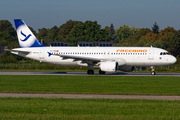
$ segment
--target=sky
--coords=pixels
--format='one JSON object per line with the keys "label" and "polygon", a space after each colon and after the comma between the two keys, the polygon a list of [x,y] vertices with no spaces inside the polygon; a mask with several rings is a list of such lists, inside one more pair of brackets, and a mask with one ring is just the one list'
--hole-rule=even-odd
{"label": "sky", "polygon": [[180,28],[180,0],[1,0],[0,5],[0,20],[7,20],[11,22],[14,28],[14,19],[23,19],[27,25],[31,27],[38,32],[38,29],[45,28],[51,28],[56,25],[58,27],[65,23],[69,20],[75,20],[84,22],[88,20],[97,21],[101,26],[103,28],[112,24],[114,25],[115,29],[119,28],[120,26],[127,25],[131,27],[148,28],[152,28],[155,22],[158,24],[160,29],[164,29],[168,26],[173,27],[178,31]]}

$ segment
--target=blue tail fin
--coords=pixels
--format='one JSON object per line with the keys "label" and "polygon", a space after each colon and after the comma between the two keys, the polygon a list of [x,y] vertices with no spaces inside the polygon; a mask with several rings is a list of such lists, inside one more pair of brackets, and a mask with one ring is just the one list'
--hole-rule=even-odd
{"label": "blue tail fin", "polygon": [[45,47],[45,46],[41,44],[35,36],[24,22],[23,20],[19,19],[14,19],[15,24],[16,28],[16,30],[18,38],[19,44],[21,48],[36,47]]}

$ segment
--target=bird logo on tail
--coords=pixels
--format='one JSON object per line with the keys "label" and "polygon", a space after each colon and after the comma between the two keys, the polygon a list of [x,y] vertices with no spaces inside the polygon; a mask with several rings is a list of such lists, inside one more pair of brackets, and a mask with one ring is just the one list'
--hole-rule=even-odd
{"label": "bird logo on tail", "polygon": [[27,37],[21,30],[21,36],[22,34],[25,38],[23,39],[25,40],[19,39],[24,42],[28,40],[30,36],[32,36],[30,33]]}

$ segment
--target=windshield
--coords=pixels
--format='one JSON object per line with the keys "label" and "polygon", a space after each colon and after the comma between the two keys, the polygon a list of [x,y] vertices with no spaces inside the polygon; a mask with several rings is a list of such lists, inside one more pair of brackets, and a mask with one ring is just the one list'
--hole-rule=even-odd
{"label": "windshield", "polygon": [[160,55],[170,55],[170,53],[166,52],[161,52]]}

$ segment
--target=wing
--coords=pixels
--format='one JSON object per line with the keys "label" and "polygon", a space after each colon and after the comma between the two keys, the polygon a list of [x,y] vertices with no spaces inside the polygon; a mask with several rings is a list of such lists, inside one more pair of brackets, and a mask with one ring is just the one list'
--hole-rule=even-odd
{"label": "wing", "polygon": [[74,59],[74,61],[79,61],[80,59],[83,63],[92,64],[97,64],[99,62],[114,61],[118,62],[118,66],[121,66],[126,64],[126,61],[122,58],[113,58],[115,59],[111,58],[107,59],[100,58],[90,57],[80,56],[66,55],[58,54],[54,54],[48,53],[51,55],[59,56],[63,58],[64,60],[67,59]]}
{"label": "wing", "polygon": [[53,55],[62,57],[64,59],[74,59],[74,61],[80,60],[85,61],[83,60],[90,61],[98,61],[96,62],[101,61],[106,60],[104,59],[91,57],[79,56],[67,55],[57,54],[53,54]]}

